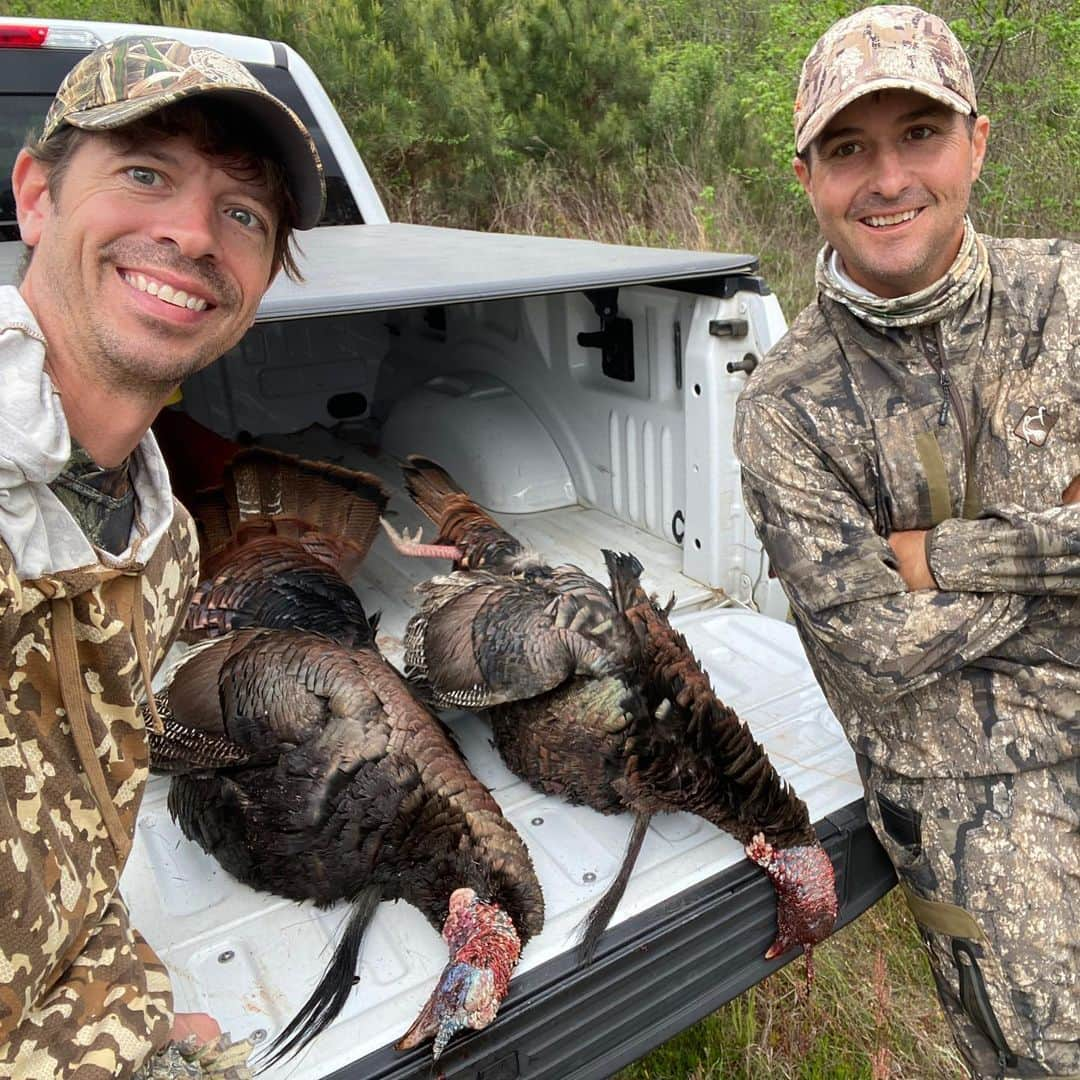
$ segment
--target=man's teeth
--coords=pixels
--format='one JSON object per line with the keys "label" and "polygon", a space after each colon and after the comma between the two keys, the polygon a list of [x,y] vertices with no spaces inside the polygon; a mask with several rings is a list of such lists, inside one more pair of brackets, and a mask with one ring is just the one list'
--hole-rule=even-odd
{"label": "man's teeth", "polygon": [[161,283],[147,277],[140,273],[123,273],[124,281],[141,291],[145,292],[175,306],[195,311],[204,311],[209,304],[205,299],[195,296],[189,296],[184,290],[174,289],[167,284]]}
{"label": "man's teeth", "polygon": [[903,213],[881,216],[872,216],[865,219],[870,226],[879,227],[898,224],[913,219],[917,214],[918,210],[911,210]]}

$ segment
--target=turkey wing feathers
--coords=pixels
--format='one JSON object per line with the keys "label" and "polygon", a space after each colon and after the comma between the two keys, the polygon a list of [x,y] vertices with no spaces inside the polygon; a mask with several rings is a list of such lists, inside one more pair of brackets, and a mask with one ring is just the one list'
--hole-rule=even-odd
{"label": "turkey wing feathers", "polygon": [[155,701],[162,724],[162,731],[156,731],[151,727],[147,727],[151,768],[159,772],[170,773],[214,770],[246,762],[250,757],[250,753],[224,736],[217,736],[177,723],[170,714],[167,694],[155,695]]}
{"label": "turkey wing feathers", "polygon": [[657,606],[640,586],[641,565],[635,557],[604,551],[614,592],[641,641],[647,721],[636,726],[628,747],[627,781],[640,796],[667,803],[670,809],[696,812],[746,844],[760,832],[778,847],[817,843],[807,807],[783,781],[740,717],[717,697],[709,679],[682,634],[670,625],[666,612]]}
{"label": "turkey wing feathers", "polygon": [[575,567],[563,567],[511,577],[477,571],[459,571],[420,585],[421,609],[406,628],[406,673],[431,689],[437,705],[482,709],[510,701],[530,699],[550,691],[577,673],[598,677],[627,668],[637,643],[624,619],[620,618],[605,590]]}

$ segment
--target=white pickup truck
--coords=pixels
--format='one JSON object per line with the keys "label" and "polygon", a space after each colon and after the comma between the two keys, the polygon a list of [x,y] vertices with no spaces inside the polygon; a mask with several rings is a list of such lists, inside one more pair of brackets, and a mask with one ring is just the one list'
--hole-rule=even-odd
{"label": "white pickup truck", "polygon": [[[175,36],[210,44],[242,60],[310,125],[326,162],[330,196],[325,226],[302,236],[304,284],[279,279],[264,300],[255,326],[230,355],[183,386],[183,408],[220,433],[376,472],[390,485],[398,523],[415,528],[421,517],[403,492],[396,460],[415,452],[437,459],[517,536],[553,560],[575,563],[604,580],[601,547],[634,552],[645,565],[645,587],[677,598],[673,621],[689,640],[722,698],[738,712],[806,803],[836,870],[841,926],[876,901],[895,879],[867,824],[853,756],[811,673],[743,507],[731,435],[734,403],[749,371],[786,326],[753,256],[612,246],[583,241],[480,233],[391,222],[338,116],[306,62],[282,43],[175,29]],[[438,1065],[447,1078],[570,1080],[607,1077],[794,958],[763,960],[776,928],[773,888],[734,840],[695,817],[676,815],[655,818],[622,902],[589,968],[574,962],[575,930],[620,865],[632,818],[605,817],[532,790],[500,764],[481,718],[463,713],[446,716],[470,763],[526,840],[544,889],[548,923],[526,949],[496,1023],[452,1042]],[[328,961],[346,910],[321,911],[253,891],[235,882],[172,824],[166,808],[167,778],[153,778],[148,789],[123,887],[137,924],[171,968],[180,1008],[212,1013],[235,1038],[272,1039],[305,1001]],[[298,1056],[264,1073],[270,1079],[322,1077],[400,1080],[432,1076],[429,1047],[399,1054],[392,1046],[418,1012],[446,960],[445,945],[417,911],[402,903],[381,908],[364,943],[355,992],[336,1022]],[[27,128],[39,121],[65,71],[99,41],[147,27],[0,18],[0,176],[6,177]],[[382,611],[378,642],[391,661],[399,661],[415,583],[442,566],[398,558],[380,537],[354,583],[368,611]],[[9,188],[0,187],[0,281],[10,280],[20,252]]]}

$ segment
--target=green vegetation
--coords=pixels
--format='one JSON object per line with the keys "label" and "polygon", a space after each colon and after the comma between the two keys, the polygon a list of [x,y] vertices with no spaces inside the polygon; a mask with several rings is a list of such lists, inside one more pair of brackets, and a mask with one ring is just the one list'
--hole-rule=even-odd
{"label": "green vegetation", "polygon": [[[789,316],[812,294],[807,268],[817,243],[814,222],[791,174],[791,106],[801,60],[821,29],[858,6],[858,0],[766,0],[754,5],[719,5],[709,0],[248,0],[0,0],[7,13],[126,19],[254,34],[288,41],[310,60],[337,105],[396,218],[473,227],[588,235],[631,242],[756,251]],[[930,0],[927,5],[949,19],[971,54],[983,109],[992,119],[991,152],[977,192],[976,217],[986,231],[1024,235],[1080,235],[1080,122],[1080,0]]]}
{"label": "green vegetation", "polygon": [[805,993],[805,963],[799,959],[619,1074],[615,1080],[962,1080],[967,1076],[936,1002],[920,939],[897,889],[815,951],[816,981],[808,1000]]}
{"label": "green vegetation", "polygon": [[[812,297],[817,228],[791,173],[791,108],[801,60],[827,24],[860,6],[857,0],[765,0],[751,5],[695,0],[0,0],[4,14],[126,20],[246,33],[287,41],[309,60],[338,107],[394,218],[478,228],[584,236],[611,241],[756,253],[789,318]],[[901,902],[893,894],[817,951],[818,981],[809,1003],[799,999],[802,963],[794,963],[620,1075],[622,1080],[953,1080],[963,1075],[935,1001],[917,936]],[[979,228],[1004,235],[1080,236],[1080,0],[929,0],[925,5],[948,18],[972,57],[980,103],[992,122],[990,151],[973,208]]]}

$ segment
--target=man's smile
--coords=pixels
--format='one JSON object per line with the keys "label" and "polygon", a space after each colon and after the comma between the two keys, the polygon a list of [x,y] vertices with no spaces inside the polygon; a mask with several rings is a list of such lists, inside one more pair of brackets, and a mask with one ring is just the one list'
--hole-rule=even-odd
{"label": "man's smile", "polygon": [[904,211],[888,214],[879,214],[866,216],[859,219],[861,223],[876,229],[889,228],[904,224],[915,219],[921,212],[921,208],[915,208]]}
{"label": "man's smile", "polygon": [[190,289],[178,287],[141,272],[120,268],[118,272],[122,279],[130,286],[139,292],[147,294],[176,307],[186,309],[193,312],[200,312],[215,306],[212,301]]}

